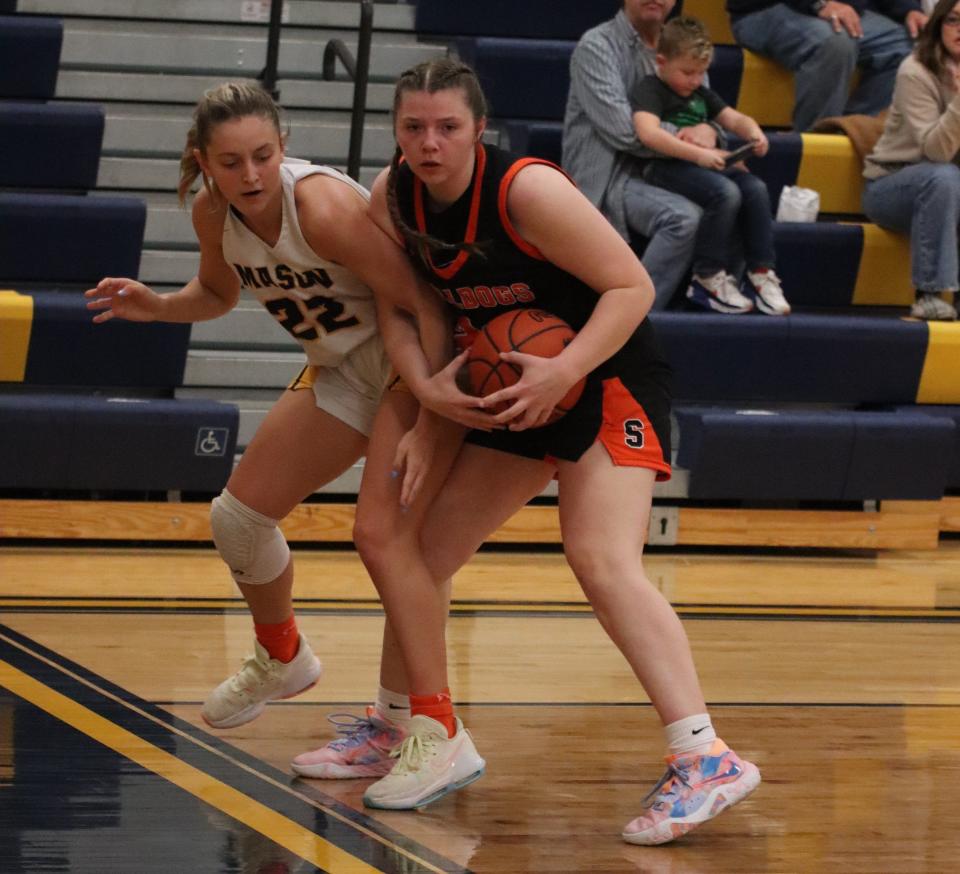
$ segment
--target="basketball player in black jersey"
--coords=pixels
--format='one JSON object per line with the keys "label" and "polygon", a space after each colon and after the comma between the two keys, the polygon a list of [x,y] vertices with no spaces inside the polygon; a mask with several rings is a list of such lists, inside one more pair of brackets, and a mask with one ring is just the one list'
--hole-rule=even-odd
{"label": "basketball player in black jersey", "polygon": [[[565,350],[553,360],[509,352],[503,357],[523,368],[520,382],[485,398],[487,407],[509,400],[511,406],[496,417],[503,428],[490,432],[470,432],[447,478],[422,489],[431,505],[416,512],[406,531],[384,530],[377,502],[396,497],[376,470],[394,459],[368,458],[354,540],[383,600],[388,616],[387,648],[403,654],[413,717],[393,771],[366,790],[368,806],[399,809],[417,808],[482,776],[484,764],[463,724],[454,716],[448,688],[444,636],[447,591],[442,583],[473,554],[486,537],[556,476],[559,483],[560,520],[566,555],[597,616],[641,682],[664,724],[668,749],[667,772],[645,802],[645,810],[622,830],[624,840],[641,845],[675,839],[743,798],[760,783],[759,771],[715,737],[684,630],[670,604],[646,578],[641,560],[655,480],[670,477],[668,372],[646,318],[655,294],[647,273],[628,246],[560,170],[544,161],[516,158],[481,142],[487,110],[474,71],[450,58],[421,64],[400,76],[393,104],[398,155],[372,188],[372,217],[397,239],[452,310],[466,334],[500,313],[522,306],[542,307],[564,317],[579,333]],[[459,393],[453,380],[463,355],[416,390],[426,407],[434,408]],[[575,408],[557,422],[542,428],[556,403],[585,375],[588,386]],[[431,452],[429,427],[402,437],[404,451]],[[403,430],[414,424],[400,416],[380,416],[374,428]]]}

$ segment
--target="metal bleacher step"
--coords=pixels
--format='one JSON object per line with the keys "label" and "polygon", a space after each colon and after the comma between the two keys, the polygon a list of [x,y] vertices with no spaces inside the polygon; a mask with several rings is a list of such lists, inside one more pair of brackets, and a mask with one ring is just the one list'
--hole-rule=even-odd
{"label": "metal bleacher step", "polygon": [[[175,190],[179,174],[179,160],[171,158],[139,158],[119,156],[101,158],[97,180],[98,193],[117,192],[121,191],[136,192],[138,196],[147,191],[169,192]],[[383,162],[366,167],[362,166],[360,170],[360,182],[369,189],[378,173],[387,162]],[[331,166],[344,171],[346,166],[338,162],[331,162]]]}
{"label": "metal bleacher step", "polygon": [[[155,0],[18,0],[17,9],[20,13],[44,14],[196,22],[262,24],[269,20],[270,0],[245,0],[165,0],[161,7]],[[290,26],[356,27],[359,18],[358,4],[349,0],[284,0],[282,24]],[[399,3],[374,4],[374,27],[379,30],[413,31],[415,7]]]}
{"label": "metal bleacher step", "polygon": [[[113,103],[106,106],[102,154],[107,157],[120,155],[146,158],[167,157],[179,159],[191,122],[191,111],[187,106],[156,104]],[[285,121],[290,126],[289,151],[323,161],[335,161],[347,154],[349,147],[350,125],[349,116],[340,111],[292,110],[285,114]],[[364,148],[366,159],[388,163],[394,147],[393,133],[387,115],[378,120],[371,117],[364,126]]]}
{"label": "metal bleacher step", "polygon": [[214,389],[256,388],[281,389],[285,387],[304,364],[302,351],[257,351],[245,349],[192,349],[188,351],[183,381],[184,387],[208,387]]}
{"label": "metal bleacher step", "polygon": [[[111,71],[62,69],[59,74],[56,87],[56,98],[63,99],[92,101],[135,101],[148,104],[157,102],[187,105],[191,110],[199,95],[223,82],[223,76],[206,74],[138,73]],[[281,104],[286,108],[351,110],[354,88],[350,81],[318,81],[311,79],[281,79],[277,83]],[[393,88],[392,84],[370,82],[367,91],[367,112],[389,112],[392,102]],[[231,77],[254,82],[254,77]]]}
{"label": "metal bleacher step", "polygon": [[[267,26],[193,22],[187,27],[181,22],[64,17],[61,65],[64,69],[139,72],[149,71],[182,74],[213,74],[228,78],[257,76],[266,64]],[[330,39],[339,39],[356,55],[357,31],[323,28],[287,28],[280,42],[278,71],[281,76],[317,78],[321,69],[323,48]],[[398,32],[387,33],[375,32],[371,43],[370,79],[386,82],[393,80],[398,72],[421,61],[445,53],[445,48],[418,43],[414,34]]]}

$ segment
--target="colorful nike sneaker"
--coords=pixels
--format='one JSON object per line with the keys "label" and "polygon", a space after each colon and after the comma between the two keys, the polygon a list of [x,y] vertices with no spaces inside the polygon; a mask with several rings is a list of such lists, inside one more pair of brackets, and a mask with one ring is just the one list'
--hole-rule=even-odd
{"label": "colorful nike sneaker", "polygon": [[298,755],[291,763],[291,770],[300,776],[321,779],[347,779],[369,777],[381,777],[389,773],[395,763],[389,754],[407,737],[403,727],[381,717],[373,706],[367,708],[366,717],[359,717],[348,714],[332,714],[328,718],[341,736],[315,750]]}
{"label": "colorful nike sneaker", "polygon": [[622,832],[623,839],[631,844],[654,845],[669,842],[692,830],[740,801],[756,789],[761,781],[759,770],[755,765],[740,758],[718,738],[708,754],[696,755],[679,755],[666,757],[667,771],[643,802],[646,812],[628,824]]}

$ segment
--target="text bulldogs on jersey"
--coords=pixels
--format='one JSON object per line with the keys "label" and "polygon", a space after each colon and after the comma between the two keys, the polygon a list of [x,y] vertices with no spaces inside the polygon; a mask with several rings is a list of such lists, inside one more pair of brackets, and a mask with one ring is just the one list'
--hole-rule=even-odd
{"label": "text bulldogs on jersey", "polygon": [[466,286],[453,289],[445,288],[440,290],[440,294],[449,302],[463,309],[492,308],[500,306],[508,306],[518,303],[528,303],[535,300],[536,296],[527,284],[518,282],[510,285],[484,286]]}

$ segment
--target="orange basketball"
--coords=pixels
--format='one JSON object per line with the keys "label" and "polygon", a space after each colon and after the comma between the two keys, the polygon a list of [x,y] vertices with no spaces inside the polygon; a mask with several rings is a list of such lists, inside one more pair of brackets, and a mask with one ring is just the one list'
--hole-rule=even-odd
{"label": "orange basketball", "polygon": [[[477,396],[483,397],[518,382],[522,368],[500,359],[499,352],[516,351],[542,357],[554,357],[562,351],[577,334],[562,318],[538,309],[516,309],[501,314],[479,329],[471,345],[465,366],[470,392]],[[579,400],[585,385],[585,379],[580,379],[556,406],[547,423],[551,424],[568,412]]]}

